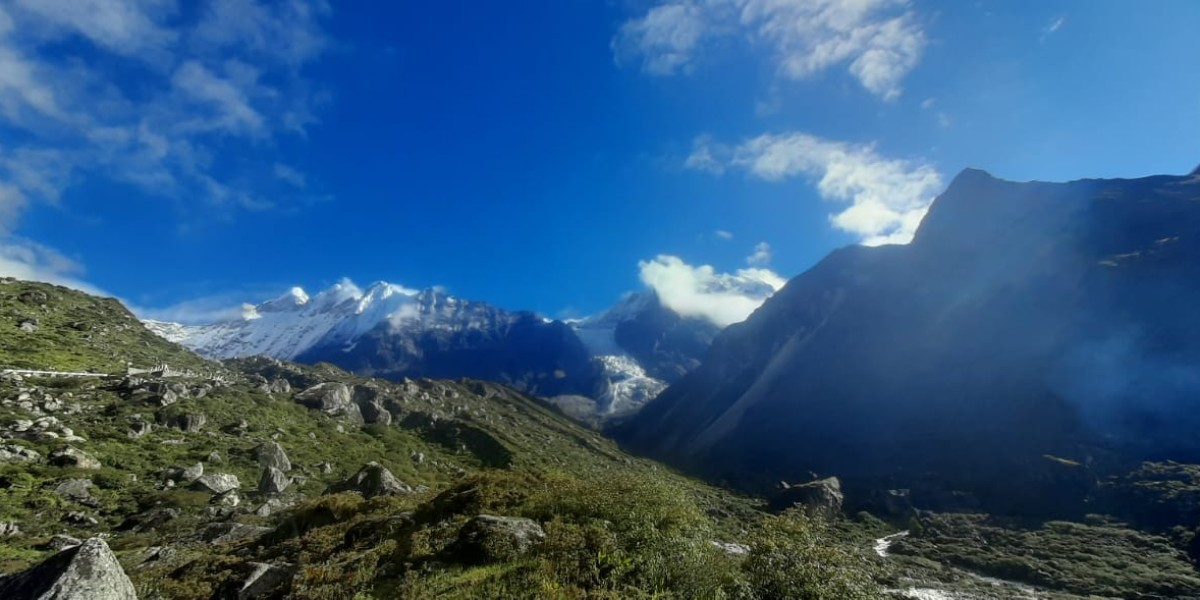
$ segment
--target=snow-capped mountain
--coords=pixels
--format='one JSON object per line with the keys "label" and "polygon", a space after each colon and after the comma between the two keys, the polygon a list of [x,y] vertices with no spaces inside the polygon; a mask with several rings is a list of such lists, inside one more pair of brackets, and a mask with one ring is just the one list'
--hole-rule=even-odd
{"label": "snow-capped mountain", "polygon": [[200,326],[147,320],[145,325],[156,334],[216,359],[260,355],[305,362],[327,361],[359,374],[396,379],[401,377],[476,378],[500,381],[527,392],[548,398],[585,397],[594,403],[594,413],[601,418],[631,414],[697,364],[720,329],[705,319],[681,316],[664,306],[653,291],[629,294],[607,311],[594,317],[568,322],[554,321],[529,312],[509,311],[484,303],[455,298],[436,288],[419,291],[380,281],[363,290],[346,280],[311,297],[299,287],[273,300],[243,307],[240,317]]}

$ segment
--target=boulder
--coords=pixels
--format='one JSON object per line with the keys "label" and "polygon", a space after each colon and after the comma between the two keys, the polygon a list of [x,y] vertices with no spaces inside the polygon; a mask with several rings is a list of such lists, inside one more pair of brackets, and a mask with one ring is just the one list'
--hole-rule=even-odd
{"label": "boulder", "polygon": [[193,483],[192,487],[196,489],[214,494],[223,494],[240,488],[240,483],[238,479],[235,475],[226,473],[210,473],[200,477]]}
{"label": "boulder", "polygon": [[100,469],[102,466],[98,460],[89,454],[71,446],[66,446],[57,450],[50,454],[49,461],[52,465],[87,470],[93,470]]}
{"label": "boulder", "polygon": [[95,507],[97,503],[90,493],[94,483],[89,479],[72,478],[61,481],[54,488],[55,493],[68,500],[89,506]]}
{"label": "boulder", "polygon": [[303,405],[326,413],[332,416],[342,416],[359,423],[363,422],[362,415],[357,405],[353,402],[350,388],[346,384],[340,383],[328,382],[315,385],[295,395],[294,399]]}
{"label": "boulder", "polygon": [[530,519],[524,518],[481,514],[475,517],[463,526],[459,533],[454,549],[456,556],[465,562],[479,563],[507,561],[526,553],[545,539],[545,533],[539,524]]}
{"label": "boulder", "polygon": [[138,532],[151,531],[179,517],[182,514],[179,508],[163,507],[156,507],[128,517],[121,525],[120,529]]}
{"label": "boulder", "polygon": [[50,600],[137,600],[135,589],[105,541],[99,538],[91,538],[79,545],[63,551],[25,571],[0,578],[0,598]]}
{"label": "boulder", "polygon": [[276,378],[269,383],[267,391],[271,393],[289,393],[291,390],[291,385],[286,379]]}
{"label": "boulder", "polygon": [[799,507],[811,514],[818,514],[826,516],[834,516],[841,512],[844,497],[841,490],[840,481],[837,477],[830,477],[802,484],[786,486],[775,494],[770,500],[769,506],[771,510],[780,511],[795,507]]}
{"label": "boulder", "polygon": [[0,538],[15,536],[20,534],[20,528],[18,523],[10,521],[0,521]]}
{"label": "boulder", "polygon": [[269,527],[262,527],[232,522],[223,522],[221,523],[211,523],[203,528],[199,533],[199,538],[203,541],[216,544],[226,543],[259,536],[271,531]]}
{"label": "boulder", "polygon": [[371,461],[351,477],[329,488],[328,493],[336,493],[350,491],[358,492],[367,498],[383,495],[397,495],[413,493],[414,489],[399,480],[387,469],[377,462]]}
{"label": "boulder", "polygon": [[207,417],[202,414],[184,414],[176,417],[173,422],[174,426],[185,432],[194,433],[200,432],[203,428],[207,421]]}
{"label": "boulder", "polygon": [[285,491],[292,483],[292,479],[280,469],[268,466],[263,470],[258,489],[262,493],[272,495],[279,494]]}
{"label": "boulder", "polygon": [[202,463],[198,462],[189,467],[179,467],[177,466],[168,468],[165,473],[165,479],[172,481],[186,483],[191,483],[201,478],[204,474],[204,467]]}
{"label": "boulder", "polygon": [[363,419],[367,423],[377,423],[388,425],[392,423],[392,416],[385,406],[380,387],[373,385],[355,385],[353,389],[353,401],[357,406]]}
{"label": "boulder", "polygon": [[51,538],[45,545],[45,549],[56,551],[61,551],[71,547],[80,546],[84,541],[74,537],[66,535],[59,534],[51,537]]}
{"label": "boulder", "polygon": [[260,598],[276,596],[293,578],[295,569],[289,565],[274,565],[266,563],[251,562],[247,564],[248,572],[237,593],[237,600],[254,600]]}
{"label": "boulder", "polygon": [[256,450],[256,456],[259,463],[263,468],[274,468],[285,472],[291,470],[292,466],[288,457],[281,445],[274,441],[268,441],[260,445]]}

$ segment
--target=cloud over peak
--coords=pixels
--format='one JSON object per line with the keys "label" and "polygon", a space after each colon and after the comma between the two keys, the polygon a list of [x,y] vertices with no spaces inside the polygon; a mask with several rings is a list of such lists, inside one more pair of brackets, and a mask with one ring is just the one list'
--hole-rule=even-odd
{"label": "cloud over peak", "polygon": [[655,291],[663,304],[683,316],[704,318],[722,327],[744,320],[772,294],[786,283],[784,279],[768,269],[762,268],[741,269],[731,274],[718,272],[710,265],[692,266],[676,256],[660,255],[653,259],[639,262],[639,277],[643,284]]}
{"label": "cloud over peak", "polygon": [[798,81],[832,68],[842,66],[868,91],[888,101],[900,96],[902,79],[919,63],[927,38],[906,0],[858,0],[851,2],[836,0],[663,0],[640,17],[625,21],[611,43],[618,62],[640,62],[643,71],[656,76],[687,72],[722,39],[739,39],[768,52],[781,77]]}
{"label": "cloud over peak", "polygon": [[735,146],[722,145],[706,137],[698,138],[685,166],[718,174],[729,168],[740,169],[762,180],[776,182],[799,176],[814,182],[822,199],[850,205],[829,217],[831,222],[837,228],[857,236],[865,246],[910,242],[934,197],[943,187],[942,177],[932,165],[919,161],[889,158],[879,155],[874,146],[827,140],[801,132],[782,134],[764,134]]}

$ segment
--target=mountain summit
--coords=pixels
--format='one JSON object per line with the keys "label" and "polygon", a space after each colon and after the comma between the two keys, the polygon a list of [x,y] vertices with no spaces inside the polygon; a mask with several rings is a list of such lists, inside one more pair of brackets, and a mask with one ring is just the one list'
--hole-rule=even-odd
{"label": "mountain summit", "polygon": [[729,327],[716,338],[702,365],[671,386],[617,433],[628,445],[714,477],[758,488],[813,472],[839,475],[848,486],[910,488],[988,502],[999,511],[1070,510],[1073,505],[1061,498],[1083,479],[1061,474],[1065,464],[1088,465],[1118,456],[1131,459],[1200,456],[1196,437],[1200,330],[1200,183],[1193,177],[1162,176],[1131,180],[1085,180],[1066,183],[1009,183],[977,170],[966,170],[935,201],[911,245],[843,248],[791,281],[746,321]]}

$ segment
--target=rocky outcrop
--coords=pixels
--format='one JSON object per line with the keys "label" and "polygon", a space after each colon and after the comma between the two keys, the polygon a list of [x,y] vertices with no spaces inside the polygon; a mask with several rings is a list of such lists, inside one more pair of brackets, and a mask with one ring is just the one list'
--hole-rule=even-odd
{"label": "rocky outcrop", "polygon": [[384,495],[397,495],[413,493],[413,488],[397,479],[390,471],[377,462],[372,461],[346,480],[330,487],[326,493],[337,493],[351,491],[360,493],[366,498]]}
{"label": "rocky outcrop", "polygon": [[86,470],[96,470],[101,468],[102,466],[99,460],[87,453],[71,446],[67,446],[57,450],[50,454],[49,459],[50,464],[57,466]]}
{"label": "rocky outcrop", "polygon": [[252,600],[274,596],[289,584],[295,573],[294,567],[287,565],[277,565],[265,563],[251,562],[246,565],[248,571],[236,594],[237,600]]}
{"label": "rocky outcrop", "polygon": [[363,418],[366,423],[376,423],[387,425],[392,423],[392,415],[387,409],[378,386],[372,385],[355,385],[353,389],[353,400],[358,407]]}
{"label": "rocky outcrop", "polygon": [[831,477],[797,485],[785,485],[770,499],[769,506],[771,510],[780,511],[792,508],[801,508],[810,514],[832,517],[838,515],[841,511],[844,498],[841,488],[841,481],[836,477]]}
{"label": "rocky outcrop", "polygon": [[294,399],[301,404],[310,408],[322,411],[332,416],[342,416],[359,423],[363,422],[363,417],[357,405],[353,402],[350,388],[344,383],[328,382],[315,385],[294,395]]}
{"label": "rocky outcrop", "polygon": [[479,563],[506,561],[523,555],[545,540],[545,532],[537,522],[527,518],[481,514],[472,519],[462,527],[452,551],[456,558],[465,562]]}
{"label": "rocky outcrop", "polygon": [[91,538],[77,546],[69,548],[24,572],[0,578],[0,598],[19,600],[137,600],[136,591],[117,560],[103,539]]}

